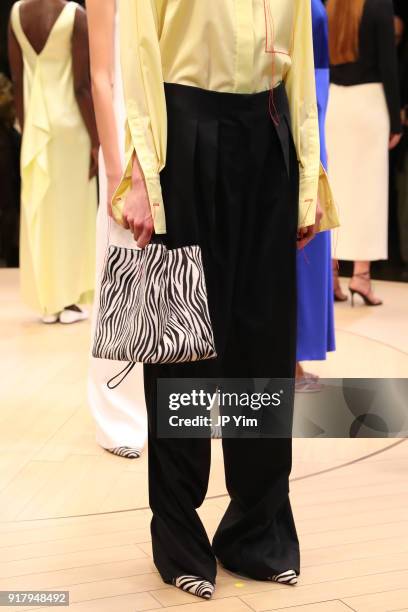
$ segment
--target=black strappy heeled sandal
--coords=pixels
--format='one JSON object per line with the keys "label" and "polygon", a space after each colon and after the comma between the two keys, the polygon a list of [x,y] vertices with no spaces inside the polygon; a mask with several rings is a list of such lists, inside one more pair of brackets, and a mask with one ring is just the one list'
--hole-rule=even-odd
{"label": "black strappy heeled sandal", "polygon": [[354,307],[354,298],[355,294],[359,295],[363,300],[366,306],[371,306],[371,307],[383,305],[383,301],[378,298],[373,299],[370,295],[371,291],[371,278],[369,272],[362,272],[364,273],[354,274],[352,278],[361,278],[369,283],[369,291],[366,293],[362,292],[361,290],[355,289],[349,286],[349,289],[351,297],[351,306]]}

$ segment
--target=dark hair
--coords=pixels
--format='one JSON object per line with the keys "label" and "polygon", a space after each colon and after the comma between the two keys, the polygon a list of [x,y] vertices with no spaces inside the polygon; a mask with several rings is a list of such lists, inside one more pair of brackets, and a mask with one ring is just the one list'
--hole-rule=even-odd
{"label": "dark hair", "polygon": [[15,112],[13,92],[12,84],[10,80],[2,73],[0,73],[0,124],[10,129],[13,125],[15,120]]}

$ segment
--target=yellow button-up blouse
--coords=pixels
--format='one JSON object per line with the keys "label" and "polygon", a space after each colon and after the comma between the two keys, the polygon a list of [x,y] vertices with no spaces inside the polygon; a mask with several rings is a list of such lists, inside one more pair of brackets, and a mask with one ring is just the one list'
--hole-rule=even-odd
{"label": "yellow button-up blouse", "polygon": [[300,194],[299,227],[314,225],[318,190],[323,211],[322,230],[338,226],[338,219],[327,178],[320,166],[320,152],[314,71],[311,12],[310,0],[119,0],[121,53],[126,112],[126,162],[124,176],[113,198],[113,209],[116,220],[121,223],[123,203],[131,185],[132,157],[136,154],[143,172],[151,205],[156,233],[163,234],[166,230],[164,209],[159,174],[166,162],[167,131],[166,105],[163,82],[176,83],[220,92],[245,93],[256,93],[268,90],[283,81],[288,95],[292,122],[292,130],[300,168]]}

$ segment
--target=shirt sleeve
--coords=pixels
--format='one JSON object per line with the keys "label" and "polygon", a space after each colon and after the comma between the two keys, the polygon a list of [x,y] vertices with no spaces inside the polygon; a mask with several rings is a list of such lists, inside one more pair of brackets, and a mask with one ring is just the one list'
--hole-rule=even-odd
{"label": "shirt sleeve", "polygon": [[112,208],[115,220],[121,224],[124,201],[131,186],[133,157],[137,156],[145,180],[154,223],[154,229],[157,234],[164,234],[166,230],[165,216],[160,181],[160,172],[166,163],[167,123],[166,107],[159,41],[159,20],[155,0],[119,0],[121,62],[126,116],[126,142],[125,167],[122,180],[113,197]]}
{"label": "shirt sleeve", "polygon": [[394,29],[393,10],[393,6],[391,0],[380,0],[378,3],[377,13],[376,30],[380,70],[386,98],[390,119],[390,128],[392,133],[399,133],[402,131],[400,111],[400,99],[397,55]]}
{"label": "shirt sleeve", "polygon": [[320,146],[314,70],[314,57],[312,33],[311,3],[304,0],[295,0],[295,7],[293,41],[291,57],[292,65],[285,79],[285,84],[289,102],[292,126],[292,131],[299,162],[300,173],[299,227],[305,227],[315,224],[320,168]]}
{"label": "shirt sleeve", "polygon": [[337,207],[334,198],[333,194],[327,174],[322,164],[320,163],[318,191],[318,196],[322,212],[322,217],[318,229],[319,232],[335,229],[340,226],[340,224]]}

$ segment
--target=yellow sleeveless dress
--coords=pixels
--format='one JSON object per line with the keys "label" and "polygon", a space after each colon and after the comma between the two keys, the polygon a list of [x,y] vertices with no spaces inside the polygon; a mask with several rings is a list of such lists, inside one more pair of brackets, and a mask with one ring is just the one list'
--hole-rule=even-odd
{"label": "yellow sleeveless dress", "polygon": [[24,95],[25,119],[21,155],[21,168],[22,188],[20,246],[20,267],[22,298],[28,305],[42,314],[53,314],[72,304],[91,302],[94,286],[96,209],[97,205],[96,179],[89,180],[89,170],[91,143],[74,94],[71,47],[73,29],[77,5],[68,1],[53,27],[43,50],[38,54],[34,51],[21,26],[20,15],[20,1],[13,5],[11,24],[22,51],[24,62]]}

